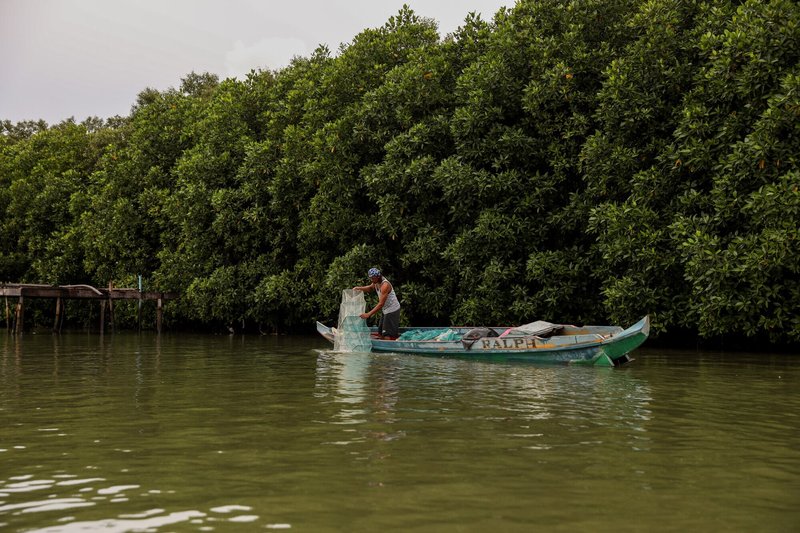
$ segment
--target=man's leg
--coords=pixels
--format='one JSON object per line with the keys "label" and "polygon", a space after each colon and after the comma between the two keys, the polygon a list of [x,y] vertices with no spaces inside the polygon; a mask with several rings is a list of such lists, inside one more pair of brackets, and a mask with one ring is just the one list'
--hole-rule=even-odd
{"label": "man's leg", "polygon": [[382,336],[394,339],[399,336],[399,329],[400,309],[391,313],[385,314],[383,313],[379,330]]}
{"label": "man's leg", "polygon": [[378,320],[377,326],[378,334],[377,332],[378,337],[382,338],[384,336],[383,333],[383,327],[385,315],[382,312],[381,315],[379,319]]}

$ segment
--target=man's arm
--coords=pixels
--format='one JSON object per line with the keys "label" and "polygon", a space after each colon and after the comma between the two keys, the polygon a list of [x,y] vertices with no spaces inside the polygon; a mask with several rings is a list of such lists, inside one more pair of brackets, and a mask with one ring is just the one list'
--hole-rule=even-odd
{"label": "man's arm", "polygon": [[366,319],[372,316],[378,312],[384,305],[387,299],[390,292],[390,285],[387,283],[381,285],[379,292],[379,300],[377,304],[373,309],[366,313],[360,315],[361,318]]}

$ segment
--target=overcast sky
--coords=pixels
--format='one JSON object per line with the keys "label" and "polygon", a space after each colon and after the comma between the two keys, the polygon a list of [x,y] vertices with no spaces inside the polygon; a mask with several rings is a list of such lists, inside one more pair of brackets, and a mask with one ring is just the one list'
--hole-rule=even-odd
{"label": "overcast sky", "polygon": [[363,29],[380,27],[406,3],[418,14],[437,20],[441,37],[458,28],[471,10],[490,21],[501,6],[513,7],[514,0],[333,0],[0,0],[0,119],[17,121],[41,118],[52,124],[72,116],[79,122],[89,116],[128,115],[138,93],[149,87],[161,90],[180,85],[180,79],[190,72],[210,72],[225,77],[242,77],[252,69],[285,67],[294,55],[308,56],[320,44],[326,44],[334,54],[341,43],[348,43]]}

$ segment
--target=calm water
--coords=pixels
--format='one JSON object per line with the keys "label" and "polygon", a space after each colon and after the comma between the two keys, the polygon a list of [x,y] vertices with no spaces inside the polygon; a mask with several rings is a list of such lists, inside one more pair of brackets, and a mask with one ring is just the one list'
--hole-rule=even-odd
{"label": "calm water", "polygon": [[0,531],[264,531],[274,529],[306,531],[800,531],[800,355],[719,354],[638,350],[634,364],[620,369],[550,367],[403,356],[329,353],[323,339],[305,338],[121,335],[26,335],[20,339],[0,334]]}

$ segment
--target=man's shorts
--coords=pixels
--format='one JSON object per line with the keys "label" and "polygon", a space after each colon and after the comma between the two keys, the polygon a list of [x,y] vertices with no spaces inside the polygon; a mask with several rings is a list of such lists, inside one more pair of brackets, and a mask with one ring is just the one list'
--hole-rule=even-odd
{"label": "man's shorts", "polygon": [[399,332],[400,310],[399,310],[386,314],[382,314],[381,322],[379,328],[379,330],[382,336],[396,338],[399,336]]}

